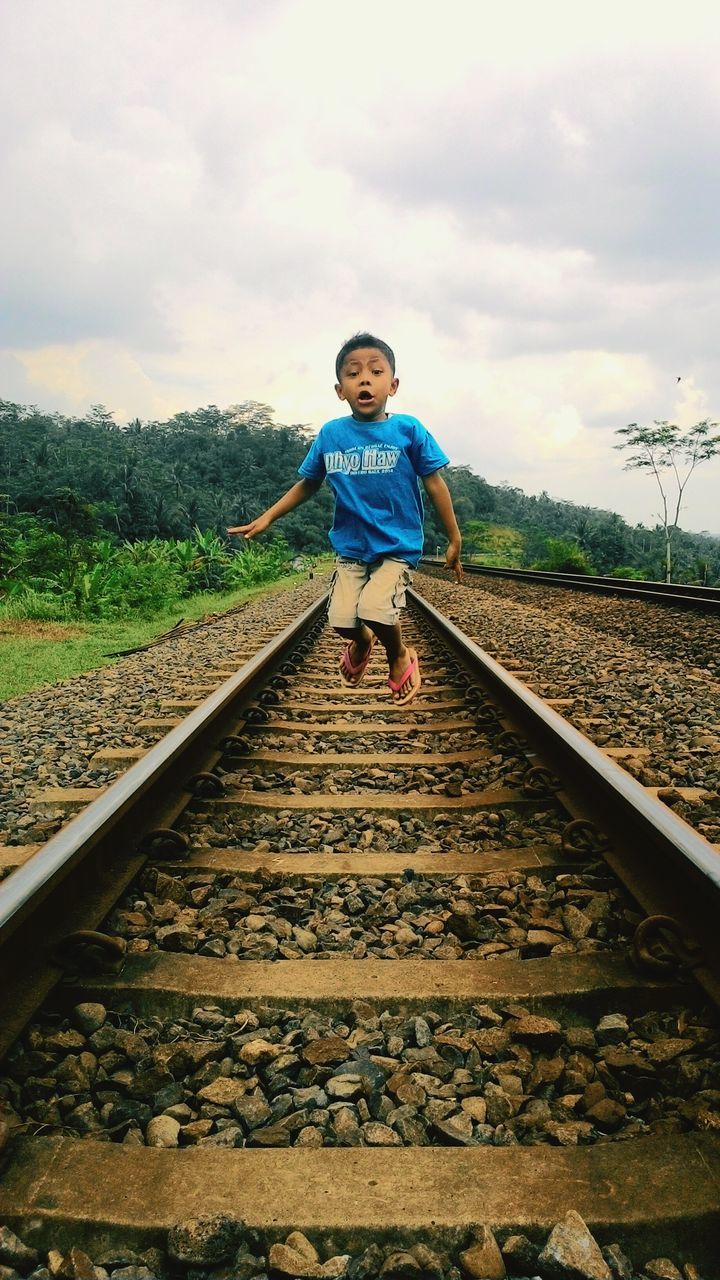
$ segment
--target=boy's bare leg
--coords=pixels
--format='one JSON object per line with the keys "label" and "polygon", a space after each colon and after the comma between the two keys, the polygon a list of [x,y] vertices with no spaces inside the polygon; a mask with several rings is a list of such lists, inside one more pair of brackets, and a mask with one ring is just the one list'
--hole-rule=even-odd
{"label": "boy's bare leg", "polygon": [[[403,642],[401,626],[399,622],[394,624],[385,624],[374,621],[368,620],[367,625],[375,634],[385,649],[388,660],[390,678],[396,682],[402,677],[411,662],[417,655],[415,649],[408,649]],[[412,678],[408,678],[398,691],[397,697],[403,697],[410,692],[413,686]]]}
{"label": "boy's bare leg", "polygon": [[357,667],[367,655],[374,634],[362,621],[359,626],[354,628],[348,628],[334,627],[336,633],[352,642],[349,658],[353,667]]}

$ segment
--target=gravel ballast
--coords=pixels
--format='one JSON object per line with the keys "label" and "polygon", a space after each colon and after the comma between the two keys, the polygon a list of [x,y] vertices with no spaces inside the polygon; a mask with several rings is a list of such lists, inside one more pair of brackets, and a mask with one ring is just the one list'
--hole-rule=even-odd
{"label": "gravel ballast", "polygon": [[[675,610],[638,600],[626,600],[492,578],[467,578],[461,587],[435,574],[417,573],[415,585],[421,595],[447,615],[482,648],[498,654],[499,661],[533,673],[526,680],[543,698],[571,698],[572,702],[561,707],[562,715],[601,748],[632,748],[638,751],[622,763],[643,785],[660,788],[662,798],[712,842],[720,842],[720,618]],[[697,788],[703,795],[690,802],[677,791],[682,787]]]}
{"label": "gravel ballast", "polygon": [[[464,586],[418,571],[415,587],[483,646],[534,671],[543,697],[575,697],[574,705],[563,707],[563,714],[600,747],[636,747],[649,753],[623,762],[642,782],[665,790],[667,800],[711,840],[720,841],[720,623],[716,618],[671,610],[643,602],[591,596],[548,587],[490,579],[467,579]],[[0,844],[41,843],[61,825],[64,815],[33,806],[32,795],[46,787],[107,786],[117,771],[93,766],[92,756],[103,747],[146,747],[151,739],[136,730],[139,720],[158,715],[161,701],[186,695],[201,672],[239,652],[251,653],[326,588],[326,580],[317,580],[249,602],[239,614],[110,666],[0,705],[3,768],[0,783]],[[310,733],[302,744],[305,751],[378,750],[378,736],[352,735],[343,740]],[[436,746],[431,726],[409,733],[398,725],[398,734],[386,749],[411,752]],[[471,727],[444,743],[444,751],[474,745]],[[705,796],[691,805],[672,789],[696,786]],[[346,712],[356,724],[358,713]]]}
{"label": "gravel ballast", "polygon": [[388,959],[416,956],[430,960],[529,959],[549,955],[566,955],[623,948],[640,918],[628,899],[601,869],[590,872],[497,873],[469,876],[415,876],[409,871],[399,881],[376,877],[343,876],[329,881],[274,875],[263,870],[252,880],[235,875],[192,870],[168,872],[148,867],[103,927],[127,940],[130,954],[156,949],[232,959],[323,959],[337,954]]}
{"label": "gravel ballast", "polygon": [[196,1008],[189,1019],[144,1018],[114,1013],[100,1004],[81,1004],[63,1021],[45,1014],[24,1033],[4,1064],[0,1093],[5,1124],[31,1132],[72,1133],[91,1139],[154,1146],[277,1147],[583,1145],[651,1134],[716,1128],[720,1122],[720,1067],[717,1056],[718,1031],[713,1013],[682,1008],[634,1017],[612,1010],[594,1022],[577,1015],[540,1016],[517,1004],[497,1009],[480,1001],[468,1012],[411,1014],[380,1012],[370,1002],[357,1001],[334,1018],[305,1007],[271,1012],[241,1008],[233,1017],[213,1006]]}
{"label": "gravel ballast", "polygon": [[580,1214],[571,1208],[552,1230],[533,1240],[523,1233],[495,1233],[490,1226],[480,1223],[468,1229],[459,1245],[451,1249],[441,1247],[428,1230],[426,1238],[373,1241],[351,1252],[340,1252],[333,1238],[312,1239],[295,1229],[283,1240],[267,1241],[238,1218],[223,1213],[176,1222],[168,1232],[165,1247],[139,1250],[118,1244],[88,1253],[76,1245],[41,1251],[27,1244],[7,1227],[0,1227],[0,1260],[4,1280],[49,1280],[52,1276],[64,1280],[200,1280],[278,1280],[304,1277],[308,1280],[377,1280],[504,1280],[508,1276],[521,1280],[652,1280],[702,1280],[693,1262],[675,1262],[667,1256],[652,1256],[635,1266],[619,1242],[601,1247]]}
{"label": "gravel ballast", "polygon": [[[0,844],[42,843],[61,826],[66,816],[35,807],[32,795],[47,787],[104,787],[116,777],[118,770],[93,765],[94,754],[104,748],[146,748],[152,739],[138,731],[138,722],[164,714],[159,707],[164,700],[186,697],[214,668],[231,664],[235,655],[239,664],[285,627],[290,619],[311,604],[328,584],[320,578],[249,601],[235,613],[203,628],[75,678],[0,704]],[[221,685],[223,676],[212,680]]]}

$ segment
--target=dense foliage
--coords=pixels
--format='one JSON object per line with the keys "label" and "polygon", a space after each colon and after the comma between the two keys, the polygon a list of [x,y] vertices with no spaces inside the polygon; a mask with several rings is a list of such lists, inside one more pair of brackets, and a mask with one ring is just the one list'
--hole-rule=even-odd
{"label": "dense foliage", "polygon": [[175,606],[182,599],[204,592],[222,593],[274,580],[287,569],[290,556],[288,545],[282,537],[276,537],[264,545],[244,545],[235,553],[213,533],[195,529],[192,538],[180,540],[153,539],[119,543],[107,538],[80,536],[66,529],[61,535],[31,515],[0,517],[0,582],[4,595],[2,604],[4,617],[47,619],[118,619],[133,615],[146,618]]}
{"label": "dense foliage", "polygon": [[[467,535],[476,520],[488,531],[493,525],[514,530],[522,535],[522,566],[581,572],[612,574],[620,570],[623,576],[662,580],[665,575],[665,534],[660,524],[651,530],[643,525],[629,526],[617,513],[550,498],[546,492],[530,496],[512,486],[493,486],[466,467],[450,467],[445,474],[452,492],[459,523],[466,536],[464,553],[473,549],[473,539]],[[675,537],[674,579],[679,582],[720,584],[720,538],[678,530]],[[426,549],[443,544],[442,532],[431,508],[426,519]],[[512,551],[503,563],[517,565],[517,557]],[[483,552],[478,558],[494,563],[492,556],[484,554],[485,548],[477,548]]]}
{"label": "dense foliage", "polygon": [[[333,501],[326,485],[313,500],[283,519],[280,538],[271,534],[250,546],[225,538],[224,528],[256,516],[293,483],[310,438],[304,426],[275,424],[270,407],[251,401],[222,410],[212,406],[176,415],[168,421],[118,425],[100,405],[85,418],[73,419],[0,401],[0,534],[0,584],[5,611],[17,610],[17,616],[90,617],[149,611],[197,590],[216,590],[272,577],[294,552],[313,556],[326,550]],[[510,486],[493,486],[466,467],[450,467],[446,473],[468,553],[488,562],[533,565],[658,578],[663,575],[664,541],[662,528],[630,527],[615,513],[524,493]],[[720,582],[720,539],[676,531],[674,558],[676,580]],[[426,519],[426,551],[444,547],[445,538],[431,507]]]}
{"label": "dense foliage", "polygon": [[[222,411],[214,406],[176,415],[168,422],[132,423],[121,429],[102,406],[95,406],[87,419],[71,419],[0,401],[0,494],[9,511],[31,512],[59,527],[76,520],[76,514],[68,509],[69,495],[93,507],[99,527],[112,536],[130,540],[188,538],[196,526],[221,533],[227,525],[244,522],[263,509],[297,478],[296,472],[309,444],[302,427],[274,425],[269,407],[252,401]],[[327,549],[326,535],[331,509],[330,495],[323,491],[315,501],[312,520],[303,512],[290,514],[282,529],[292,548],[317,554]]]}

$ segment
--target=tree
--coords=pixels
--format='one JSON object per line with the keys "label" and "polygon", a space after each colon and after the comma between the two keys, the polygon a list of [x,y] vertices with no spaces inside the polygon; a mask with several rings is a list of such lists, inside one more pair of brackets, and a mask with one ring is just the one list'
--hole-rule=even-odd
{"label": "tree", "polygon": [[[706,419],[685,430],[664,420],[655,420],[653,426],[639,426],[633,423],[616,431],[624,440],[614,447],[621,450],[630,448],[634,450],[624,465],[625,470],[635,469],[652,471],[660,492],[662,505],[661,515],[665,552],[665,578],[668,583],[672,581],[672,549],[674,537],[677,531],[683,496],[688,482],[696,467],[720,452],[720,434],[711,434],[720,424]],[[670,486],[674,486],[674,492],[670,492]]]}

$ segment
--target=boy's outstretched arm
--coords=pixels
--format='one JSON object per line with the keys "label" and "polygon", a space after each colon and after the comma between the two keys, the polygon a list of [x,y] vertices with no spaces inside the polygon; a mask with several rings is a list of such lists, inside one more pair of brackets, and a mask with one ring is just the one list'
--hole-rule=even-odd
{"label": "boy's outstretched arm", "polygon": [[460,554],[462,538],[458,526],[449,489],[439,470],[422,478],[424,488],[431,500],[447,534],[448,542],[445,567],[453,571],[458,582],[462,582],[463,576]]}
{"label": "boy's outstretched arm", "polygon": [[323,481],[303,478],[295,484],[272,506],[255,519],[246,525],[230,527],[226,530],[229,535],[242,535],[247,539],[251,539],[263,532],[276,520],[286,514],[312,497],[322,485]]}

